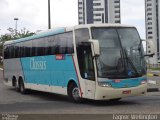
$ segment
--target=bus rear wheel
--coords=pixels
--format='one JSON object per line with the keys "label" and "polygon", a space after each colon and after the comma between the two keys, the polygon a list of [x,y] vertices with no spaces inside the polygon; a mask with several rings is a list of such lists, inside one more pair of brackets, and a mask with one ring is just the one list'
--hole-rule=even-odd
{"label": "bus rear wheel", "polygon": [[68,96],[70,100],[77,103],[77,102],[81,102],[80,93],[78,86],[74,83],[71,83],[68,88]]}
{"label": "bus rear wheel", "polygon": [[27,90],[25,88],[24,84],[23,79],[20,79],[19,82],[19,89],[20,93],[25,94],[26,94]]}
{"label": "bus rear wheel", "polygon": [[16,91],[19,92],[20,91],[20,87],[17,80],[16,80],[14,84],[16,84],[14,86]]}

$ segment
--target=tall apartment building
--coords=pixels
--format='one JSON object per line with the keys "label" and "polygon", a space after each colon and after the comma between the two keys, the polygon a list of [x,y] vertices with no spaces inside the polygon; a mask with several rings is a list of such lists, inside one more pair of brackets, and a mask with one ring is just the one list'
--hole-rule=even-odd
{"label": "tall apartment building", "polygon": [[120,0],[78,0],[78,10],[79,24],[83,24],[100,23],[121,23],[120,6]]}
{"label": "tall apartment building", "polygon": [[[146,39],[148,40],[152,40],[154,43],[156,51],[156,55],[152,58],[148,60],[150,61],[147,61],[152,64],[157,64],[160,59],[160,0],[145,0],[145,6],[146,22]],[[147,47],[148,49],[148,46]]]}

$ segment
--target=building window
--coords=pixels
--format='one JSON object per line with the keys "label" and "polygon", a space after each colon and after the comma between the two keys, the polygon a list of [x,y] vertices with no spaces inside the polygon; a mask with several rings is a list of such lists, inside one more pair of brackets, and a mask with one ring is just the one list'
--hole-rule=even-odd
{"label": "building window", "polygon": [[146,5],[148,6],[146,7],[151,6],[153,5],[150,3]]}
{"label": "building window", "polygon": [[120,15],[116,15],[115,18],[120,18]]}
{"label": "building window", "polygon": [[120,20],[116,20],[115,23],[120,23]]}
{"label": "building window", "polygon": [[95,16],[101,16],[101,14],[99,13],[95,14],[93,15]]}
{"label": "building window", "polygon": [[148,22],[148,25],[152,25],[152,22]]}
{"label": "building window", "polygon": [[152,32],[148,32],[148,34],[152,34]]}
{"label": "building window", "polygon": [[105,9],[101,8],[94,8],[94,11],[103,11]]}
{"label": "building window", "polygon": [[119,1],[114,1],[114,3],[120,3],[120,1],[118,0]]}
{"label": "building window", "polygon": [[102,4],[100,3],[93,3],[93,6],[100,6]]}
{"label": "building window", "polygon": [[80,2],[79,1],[79,5],[82,5],[84,3]]}
{"label": "building window", "polygon": [[152,20],[152,18],[150,17],[146,20]]}
{"label": "building window", "polygon": [[120,8],[120,6],[118,5],[116,5],[115,8]]}
{"label": "building window", "polygon": [[101,21],[101,19],[94,19],[94,21]]}
{"label": "building window", "polygon": [[152,29],[152,27],[148,27],[148,31],[150,29]]}
{"label": "building window", "polygon": [[120,10],[116,10],[115,13],[120,13]]}
{"label": "building window", "polygon": [[153,37],[151,36],[149,36],[148,39],[153,39]]}
{"label": "building window", "polygon": [[147,16],[152,15],[152,13],[148,13]]}

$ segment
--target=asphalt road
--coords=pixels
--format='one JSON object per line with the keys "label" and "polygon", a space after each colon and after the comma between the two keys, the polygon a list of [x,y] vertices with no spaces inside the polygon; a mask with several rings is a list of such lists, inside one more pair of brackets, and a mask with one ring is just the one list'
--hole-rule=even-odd
{"label": "asphalt road", "polygon": [[132,114],[136,113],[141,114],[160,114],[160,92],[152,93],[150,93],[146,94],[148,95],[135,97],[125,98],[118,102],[114,103],[112,103],[108,101],[98,101],[86,100],[82,103],[77,104],[69,101],[68,100],[66,96],[62,96],[54,94],[32,91],[27,95],[23,95],[15,91],[13,88],[3,85],[2,78],[2,73],[0,70],[0,113],[15,113],[22,114],[20,113],[27,114],[114,114],[116,113],[125,114],[129,113]]}

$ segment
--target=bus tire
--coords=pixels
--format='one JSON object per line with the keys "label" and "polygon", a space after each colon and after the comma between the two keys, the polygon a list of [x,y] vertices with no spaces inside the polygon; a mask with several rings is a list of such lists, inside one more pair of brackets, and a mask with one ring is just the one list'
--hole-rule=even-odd
{"label": "bus tire", "polygon": [[70,100],[70,101],[78,103],[81,102],[80,93],[78,86],[74,83],[73,82],[69,84],[71,85],[68,86],[68,96]]}
{"label": "bus tire", "polygon": [[20,78],[19,83],[19,90],[21,94],[26,94],[27,92],[27,90],[25,88],[24,83],[22,78]]}
{"label": "bus tire", "polygon": [[17,80],[17,79],[12,80],[14,81],[14,86],[16,91],[19,92],[20,91],[19,84]]}
{"label": "bus tire", "polygon": [[123,98],[114,98],[116,99],[111,99],[108,101],[113,102],[117,102],[121,100]]}

